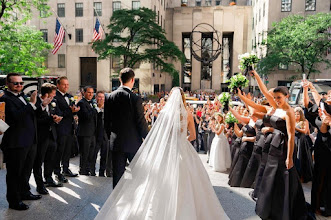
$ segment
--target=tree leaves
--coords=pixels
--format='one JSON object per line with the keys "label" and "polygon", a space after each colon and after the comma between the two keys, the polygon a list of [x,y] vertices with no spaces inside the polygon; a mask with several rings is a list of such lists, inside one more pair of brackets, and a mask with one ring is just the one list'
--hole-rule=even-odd
{"label": "tree leaves", "polygon": [[331,35],[328,31],[331,23],[331,13],[319,13],[305,17],[298,15],[292,15],[285,18],[279,22],[273,24],[273,28],[269,31],[267,39],[267,56],[261,60],[258,66],[258,71],[263,74],[267,74],[280,64],[288,65],[292,65],[298,72],[307,74],[307,78],[311,73],[318,72],[317,63],[326,63],[328,69],[330,66],[330,62],[326,57],[326,52],[328,48],[331,48],[331,43],[330,39]]}

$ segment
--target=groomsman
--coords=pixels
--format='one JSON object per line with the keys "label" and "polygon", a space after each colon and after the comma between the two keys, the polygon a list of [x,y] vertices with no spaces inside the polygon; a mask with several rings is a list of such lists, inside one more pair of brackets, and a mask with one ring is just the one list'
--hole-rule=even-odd
{"label": "groomsman", "polygon": [[[54,98],[57,104],[57,110],[59,113],[59,115],[63,117],[62,119],[56,127],[57,135],[57,150],[55,158],[54,172],[57,176],[58,181],[64,183],[69,181],[63,176],[75,177],[78,175],[71,172],[69,168],[69,159],[70,159],[73,142],[73,115],[78,112],[81,108],[75,106],[72,100],[74,98],[66,92],[69,90],[69,83],[67,77],[63,76],[57,79],[57,87],[58,89]],[[61,172],[61,162],[63,167],[63,175]]]}
{"label": "groomsman", "polygon": [[49,186],[57,186],[57,185],[52,178],[52,175],[54,163],[54,159],[56,147],[56,143],[57,137],[55,123],[59,123],[61,121],[62,117],[56,115],[55,108],[57,103],[52,99],[56,94],[57,87],[50,83],[45,83],[40,87],[41,94],[37,98],[36,106],[37,108],[37,134],[38,140],[37,149],[37,153],[33,168],[33,171],[37,187],[37,192],[41,194],[48,194],[48,192],[44,185],[42,174],[42,165],[44,161],[44,176],[46,180],[46,184]]}
{"label": "groomsman", "polygon": [[1,148],[4,154],[4,159],[6,163],[7,171],[6,179],[7,187],[7,200],[9,204],[9,208],[17,210],[25,210],[29,208],[29,206],[23,203],[22,200],[36,200],[42,197],[39,195],[33,195],[30,191],[29,179],[30,177],[36,152],[37,137],[36,130],[35,105],[36,101],[37,91],[33,92],[28,102],[21,93],[23,88],[24,83],[21,76],[16,73],[8,73],[6,80],[6,84],[8,88],[1,100],[6,103],[5,111],[6,119],[6,123],[10,126],[4,134],[1,145]]}
{"label": "groomsman", "polygon": [[79,175],[90,175],[95,176],[95,170],[96,169],[92,170],[93,166],[94,154],[96,141],[95,139],[97,123],[97,109],[93,105],[92,99],[94,94],[94,89],[90,86],[86,86],[84,89],[84,96],[78,103],[78,107],[80,107],[80,111],[77,113],[78,117],[78,139],[80,150],[80,168]]}
{"label": "groomsman", "polygon": [[[104,110],[105,94],[103,91],[99,91],[96,93],[97,107],[99,110],[97,117],[96,139],[96,149],[95,149],[93,165],[92,170],[95,170],[95,166],[97,158],[98,153],[100,150],[100,161],[99,176],[101,177],[105,177],[105,171],[107,168],[107,164],[109,164],[110,166],[110,170],[112,169],[111,167],[111,152],[109,148],[109,140],[106,133],[104,126]],[[110,175],[110,173],[107,174]]]}
{"label": "groomsman", "polygon": [[147,136],[148,130],[147,124],[144,115],[144,110],[142,104],[142,99],[131,91],[135,81],[134,77],[135,77],[134,71],[130,68],[125,68],[120,71],[120,76],[121,86],[115,91],[111,93],[105,104],[105,123],[106,131],[108,135],[116,136],[112,150],[113,174],[113,186],[114,188],[124,173],[127,160],[131,162],[142,143],[143,139]]}

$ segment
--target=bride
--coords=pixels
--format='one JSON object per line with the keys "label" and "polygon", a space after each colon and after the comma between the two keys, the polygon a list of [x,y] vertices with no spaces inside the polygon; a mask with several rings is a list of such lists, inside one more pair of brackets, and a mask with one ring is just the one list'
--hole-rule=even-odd
{"label": "bride", "polygon": [[[145,140],[116,187],[103,206],[96,218],[97,220],[114,219],[121,219],[143,220],[147,219],[162,220],[217,220],[229,219],[218,200],[205,169],[198,155],[190,143],[190,141],[195,139],[195,130],[193,118],[190,112],[185,110],[185,97],[181,88],[176,87],[172,89],[170,97]],[[187,138],[187,128],[190,134]]]}
{"label": "bride", "polygon": [[224,117],[219,113],[215,113],[217,124],[214,129],[216,135],[215,136],[212,142],[211,146],[209,164],[212,168],[215,171],[219,172],[223,172],[230,168],[231,164],[231,156],[229,144],[227,139],[224,133],[225,126],[224,125]]}

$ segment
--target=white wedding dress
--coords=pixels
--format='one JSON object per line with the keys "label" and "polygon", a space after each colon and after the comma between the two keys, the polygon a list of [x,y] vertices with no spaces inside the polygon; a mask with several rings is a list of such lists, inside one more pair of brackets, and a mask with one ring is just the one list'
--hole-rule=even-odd
{"label": "white wedding dress", "polygon": [[187,113],[184,107],[179,88],[173,89],[170,97],[148,135],[136,155],[112,193],[96,217],[97,220],[144,220],[148,219],[159,220],[218,220],[229,219],[219,202],[205,169],[198,155],[191,144],[187,139]]}
{"label": "white wedding dress", "polygon": [[211,166],[214,171],[221,172],[225,172],[231,165],[231,156],[230,147],[227,139],[223,132],[221,132],[221,134],[215,136],[212,142],[210,151],[209,164]]}

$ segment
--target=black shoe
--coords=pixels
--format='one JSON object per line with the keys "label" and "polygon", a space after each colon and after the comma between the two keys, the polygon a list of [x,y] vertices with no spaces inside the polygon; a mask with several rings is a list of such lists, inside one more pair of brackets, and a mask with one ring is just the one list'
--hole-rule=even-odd
{"label": "black shoe", "polygon": [[96,173],[95,172],[91,172],[90,175],[92,176],[96,176]]}
{"label": "black shoe", "polygon": [[20,202],[16,204],[9,204],[9,208],[12,209],[16,210],[20,210],[20,211],[29,209],[29,206],[23,203],[24,202]]}
{"label": "black shoe", "polygon": [[45,185],[47,187],[63,187],[63,184],[61,183],[57,183],[51,178],[50,178],[46,180]]}
{"label": "black shoe", "polygon": [[79,171],[79,175],[91,176],[90,175],[90,173],[86,171]]}
{"label": "black shoe", "polygon": [[73,172],[69,169],[63,172],[64,177],[65,176],[72,177],[76,177],[79,175],[75,173],[71,173]]}
{"label": "black shoe", "polygon": [[45,195],[49,194],[48,190],[43,186],[41,187],[37,187],[36,191],[40,194]]}
{"label": "black shoe", "polygon": [[38,200],[42,198],[42,196],[40,195],[33,195],[31,192],[25,195],[22,195],[21,198],[23,200]]}
{"label": "black shoe", "polygon": [[62,174],[58,174],[56,177],[58,181],[59,182],[63,183],[67,183],[68,181]]}
{"label": "black shoe", "polygon": [[253,190],[248,193],[251,198],[252,198],[256,203],[257,199],[254,194],[254,190]]}
{"label": "black shoe", "polygon": [[106,176],[109,177],[113,177],[113,176],[112,172],[106,171]]}
{"label": "black shoe", "polygon": [[99,171],[99,177],[105,177],[105,175],[104,171]]}

